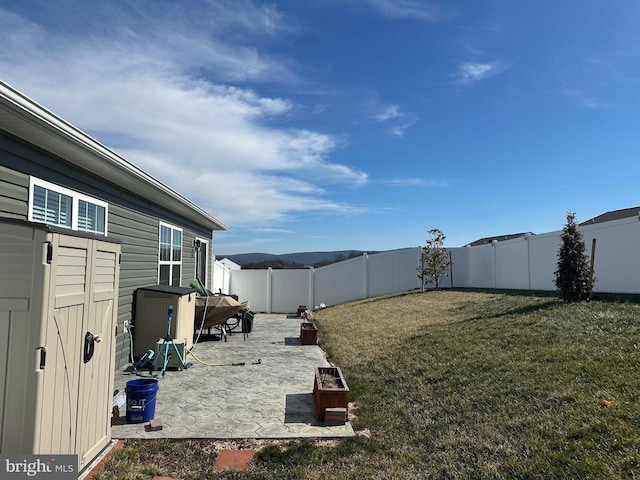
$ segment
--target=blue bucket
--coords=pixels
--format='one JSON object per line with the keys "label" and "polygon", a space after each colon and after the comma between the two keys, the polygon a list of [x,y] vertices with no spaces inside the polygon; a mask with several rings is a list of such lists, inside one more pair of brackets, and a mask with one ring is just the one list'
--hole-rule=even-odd
{"label": "blue bucket", "polygon": [[126,387],[125,389],[127,401],[126,408],[126,423],[140,423],[147,422],[154,418],[155,414],[155,407],[158,388],[158,383],[157,379],[134,379],[126,382]]}

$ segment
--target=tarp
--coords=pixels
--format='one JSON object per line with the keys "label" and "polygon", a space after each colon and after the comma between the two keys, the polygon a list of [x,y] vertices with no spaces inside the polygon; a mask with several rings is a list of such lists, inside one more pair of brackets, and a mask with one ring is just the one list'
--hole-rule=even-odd
{"label": "tarp", "polygon": [[215,295],[211,296],[200,296],[196,297],[196,302],[194,326],[198,329],[210,328],[223,323],[228,319],[232,317],[239,312],[249,308],[249,302],[239,302],[230,296],[222,295]]}

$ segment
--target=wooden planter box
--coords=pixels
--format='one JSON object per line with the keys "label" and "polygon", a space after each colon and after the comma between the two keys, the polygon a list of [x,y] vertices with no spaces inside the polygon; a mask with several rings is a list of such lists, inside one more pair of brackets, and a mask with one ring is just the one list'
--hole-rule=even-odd
{"label": "wooden planter box", "polygon": [[327,408],[344,408],[348,412],[349,393],[349,389],[340,369],[337,367],[315,367],[315,378],[313,390],[313,394],[316,407],[317,417],[320,421],[325,421],[325,412]]}
{"label": "wooden planter box", "polygon": [[301,345],[317,345],[317,328],[313,323],[309,322],[302,322],[300,329],[300,341]]}

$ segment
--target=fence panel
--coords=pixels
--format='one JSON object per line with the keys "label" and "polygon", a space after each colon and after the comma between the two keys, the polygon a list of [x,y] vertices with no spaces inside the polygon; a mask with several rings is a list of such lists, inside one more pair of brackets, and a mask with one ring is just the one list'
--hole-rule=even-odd
{"label": "fence panel", "polygon": [[450,278],[447,286],[451,286],[452,282],[454,287],[458,287],[463,288],[468,286],[467,270],[468,256],[470,247],[460,247],[458,248],[452,248],[448,249],[451,254],[452,265],[451,270],[452,274],[452,278]]}
{"label": "fence panel", "polygon": [[532,235],[530,238],[529,252],[530,258],[529,262],[530,268],[530,288],[533,290],[555,290],[554,273],[557,268],[557,253],[560,246],[560,232],[552,232],[546,234]]}
{"label": "fence panel", "polygon": [[[254,311],[294,312],[299,304],[306,304],[310,308],[321,303],[334,305],[358,299],[409,290],[420,287],[417,276],[420,248],[416,247],[362,256],[316,269],[304,270],[229,270],[229,287],[224,289],[224,274],[222,290],[238,294],[241,300],[249,300]],[[472,247],[451,248],[453,278],[445,278],[441,286],[480,288],[555,290],[554,280],[561,232],[557,231]],[[595,259],[596,292],[640,293],[640,256],[637,249],[640,244],[640,223],[636,216],[619,220],[580,227],[589,256],[593,237],[597,239]],[[214,267],[214,286],[218,287],[217,271]]]}
{"label": "fence panel", "polygon": [[270,275],[271,269],[267,270],[235,270],[231,272],[230,293],[237,294],[240,301],[249,301],[251,310],[262,312],[270,312],[271,305],[270,304],[270,290],[271,286]]}
{"label": "fence panel", "polygon": [[327,305],[335,305],[358,299],[365,298],[365,268],[364,264],[366,256],[354,258],[341,262],[325,266],[321,268],[315,269],[314,282],[314,304],[324,303]]}
{"label": "fence panel", "polygon": [[231,268],[220,262],[216,260],[213,265],[213,269],[212,282],[210,290],[214,292],[230,293]]}
{"label": "fence panel", "polygon": [[496,288],[501,289],[529,289],[529,270],[528,251],[529,247],[527,237],[521,237],[515,239],[499,242],[494,246],[495,252],[496,284]]}
{"label": "fence panel", "polygon": [[310,281],[314,271],[307,269],[297,269],[285,270],[273,269],[271,275],[271,297],[272,301],[271,308],[271,312],[284,313],[295,312],[300,304],[306,305],[310,308],[313,308],[312,301],[310,297]]}
{"label": "fence panel", "polygon": [[415,288],[419,288],[420,282],[417,276],[417,268],[421,249],[417,247],[407,249],[395,250],[367,256],[367,296],[376,296],[410,290]]}
{"label": "fence panel", "polygon": [[495,288],[495,258],[493,244],[488,244],[469,248],[469,259],[467,275],[469,286],[477,288]]}
{"label": "fence panel", "polygon": [[640,254],[637,249],[640,244],[640,222],[636,216],[616,221],[582,227],[585,242],[590,256],[592,238],[596,238],[594,273],[596,280],[594,291],[622,293],[640,293]]}

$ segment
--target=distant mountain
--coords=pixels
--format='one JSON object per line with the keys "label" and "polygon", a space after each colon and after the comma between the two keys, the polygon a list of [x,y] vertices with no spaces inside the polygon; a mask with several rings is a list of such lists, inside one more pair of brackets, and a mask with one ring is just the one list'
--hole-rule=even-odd
{"label": "distant mountain", "polygon": [[360,256],[366,252],[357,250],[343,250],[341,251],[317,252],[308,252],[284,254],[279,255],[264,253],[251,253],[231,255],[216,255],[216,259],[221,259],[226,258],[241,266],[271,261],[276,262],[282,262],[299,264],[301,267],[308,266],[316,266],[320,264],[326,264],[336,261],[336,258],[343,260],[356,256]]}

